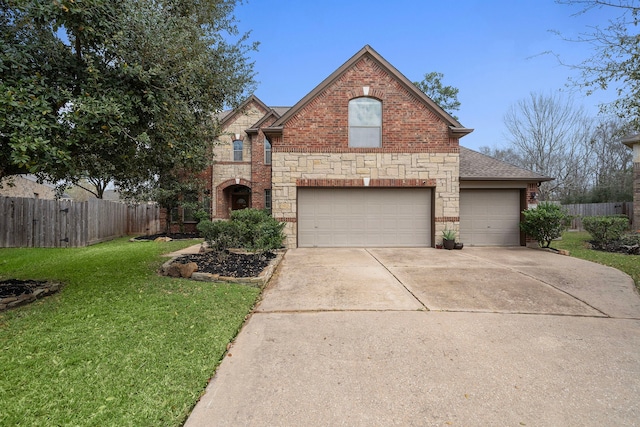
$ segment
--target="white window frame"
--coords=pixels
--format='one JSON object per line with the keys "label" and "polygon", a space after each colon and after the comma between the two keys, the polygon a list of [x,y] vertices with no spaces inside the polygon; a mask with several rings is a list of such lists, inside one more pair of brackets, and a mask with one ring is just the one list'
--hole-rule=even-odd
{"label": "white window frame", "polygon": [[366,97],[358,97],[350,100],[348,109],[349,133],[349,147],[354,148],[380,148],[382,145],[382,102],[376,98]]}
{"label": "white window frame", "polygon": [[264,143],[264,164],[269,166],[272,162],[272,148],[271,143],[267,140],[269,139],[265,138]]}
{"label": "white window frame", "polygon": [[[243,161],[243,153],[244,145],[242,140],[240,139],[235,139],[232,144],[233,146],[233,161],[235,161],[239,162]],[[237,145],[238,144],[240,148],[238,150]]]}

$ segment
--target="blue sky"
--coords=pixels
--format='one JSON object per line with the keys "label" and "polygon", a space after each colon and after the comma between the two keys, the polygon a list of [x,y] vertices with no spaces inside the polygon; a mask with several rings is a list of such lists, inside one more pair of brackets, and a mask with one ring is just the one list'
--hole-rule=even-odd
{"label": "blue sky", "polygon": [[[557,30],[567,37],[572,37],[594,25],[606,26],[609,19],[615,17],[612,10],[598,9],[579,16],[572,16],[580,8],[557,4],[552,0],[459,0],[455,1],[411,0],[329,0],[319,1],[283,0],[249,0],[235,9],[240,32],[251,31],[250,41],[260,41],[259,51],[252,54],[259,84],[255,95],[269,106],[292,106],[364,46],[368,44],[413,82],[421,80],[426,72],[436,71],[444,74],[443,83],[459,88],[460,110],[455,113],[465,127],[474,128],[474,132],[460,140],[462,145],[474,149],[484,146],[506,146],[503,117],[511,105],[535,92],[567,91],[567,79],[576,72],[559,64],[555,56],[541,53],[552,50],[568,63],[578,63],[592,54],[587,44],[564,41],[550,30]],[[595,117],[599,103],[612,101],[611,94],[599,93],[586,97],[581,91],[573,94],[576,105],[582,105]]]}

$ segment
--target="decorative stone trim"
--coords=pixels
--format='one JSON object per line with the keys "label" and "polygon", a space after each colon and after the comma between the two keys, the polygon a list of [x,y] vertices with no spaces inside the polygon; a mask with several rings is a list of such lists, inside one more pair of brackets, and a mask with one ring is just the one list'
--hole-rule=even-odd
{"label": "decorative stone trim", "polygon": [[406,154],[421,153],[444,154],[455,154],[460,152],[459,146],[452,147],[440,145],[425,147],[413,147],[409,146],[396,148],[387,148],[383,147],[375,148],[354,148],[332,147],[298,147],[282,146],[272,145],[272,152],[287,153],[368,153],[399,153]]}
{"label": "decorative stone trim", "polygon": [[450,217],[436,217],[434,218],[434,222],[444,223],[451,222],[458,222],[460,221],[460,217],[458,216],[454,216]]}
{"label": "decorative stone trim", "polygon": [[[296,179],[296,187],[365,187],[364,179]],[[427,179],[423,180],[419,179],[370,179],[368,187],[436,187],[436,179]]]}
{"label": "decorative stone trim", "polygon": [[280,222],[284,222],[287,223],[287,222],[291,223],[295,223],[297,222],[297,218],[295,217],[276,217],[273,219],[275,219]]}
{"label": "decorative stone trim", "polygon": [[221,183],[216,188],[220,191],[225,189],[233,185],[242,185],[251,188],[252,184],[251,182],[243,178],[239,178],[239,183],[238,181],[237,183],[235,178],[231,179],[229,179]]}

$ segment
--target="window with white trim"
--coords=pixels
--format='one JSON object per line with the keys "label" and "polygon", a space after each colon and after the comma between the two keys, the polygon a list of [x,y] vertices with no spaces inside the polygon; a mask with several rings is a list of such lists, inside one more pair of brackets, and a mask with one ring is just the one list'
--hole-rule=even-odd
{"label": "window with white trim", "polygon": [[362,147],[381,147],[382,109],[382,102],[376,99],[367,97],[351,99],[348,106],[349,124],[349,147],[359,148]]}
{"label": "window with white trim", "polygon": [[272,160],[271,161],[272,158],[271,153],[272,155],[272,150],[271,143],[265,137],[264,144],[264,164],[266,165],[270,165]]}
{"label": "window with white trim", "polygon": [[233,143],[233,160],[236,161],[242,161],[243,159],[243,141],[241,140],[234,140]]}

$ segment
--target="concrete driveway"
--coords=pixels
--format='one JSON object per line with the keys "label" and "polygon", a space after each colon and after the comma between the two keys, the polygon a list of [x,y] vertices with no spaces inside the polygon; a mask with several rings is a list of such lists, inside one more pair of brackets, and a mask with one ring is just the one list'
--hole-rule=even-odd
{"label": "concrete driveway", "polygon": [[526,248],[466,248],[461,251],[426,249],[296,249],[288,251],[256,310],[246,324],[185,426],[254,426],[343,425],[488,426],[638,425],[640,414],[640,300],[631,279],[619,271],[577,259]]}

